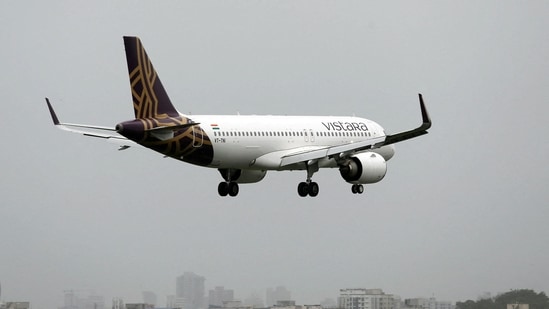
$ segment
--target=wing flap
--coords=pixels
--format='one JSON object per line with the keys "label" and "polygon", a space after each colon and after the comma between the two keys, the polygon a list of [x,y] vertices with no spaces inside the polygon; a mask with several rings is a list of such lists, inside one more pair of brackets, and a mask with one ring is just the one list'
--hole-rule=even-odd
{"label": "wing flap", "polygon": [[330,157],[335,155],[358,152],[369,149],[374,148],[378,144],[384,142],[385,136],[371,139],[365,141],[357,142],[353,142],[341,145],[331,147],[327,147],[319,149],[309,149],[296,153],[289,154],[285,155],[281,158],[281,166],[291,165],[300,162],[305,162],[311,160],[320,159]]}

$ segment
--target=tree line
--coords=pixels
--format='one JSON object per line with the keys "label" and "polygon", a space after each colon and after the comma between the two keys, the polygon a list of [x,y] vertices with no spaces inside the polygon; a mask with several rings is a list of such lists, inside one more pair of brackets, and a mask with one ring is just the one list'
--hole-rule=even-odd
{"label": "tree line", "polygon": [[456,305],[457,309],[507,309],[507,304],[528,304],[530,309],[549,309],[549,299],[544,292],[536,293],[535,291],[527,289],[521,289],[519,290],[515,290],[494,296],[496,297],[481,299],[476,301],[470,300],[463,302],[457,302]]}

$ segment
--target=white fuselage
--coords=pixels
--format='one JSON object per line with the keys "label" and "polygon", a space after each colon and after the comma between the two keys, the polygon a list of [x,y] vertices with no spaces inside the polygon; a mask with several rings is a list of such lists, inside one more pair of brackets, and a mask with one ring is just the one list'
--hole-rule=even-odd
{"label": "white fuselage", "polygon": [[[188,117],[199,124],[210,138],[214,151],[214,157],[210,167],[223,168],[274,170],[301,169],[305,168],[305,164],[296,164],[280,168],[280,157],[291,153],[293,148],[302,151],[306,149],[317,149],[358,142],[385,136],[385,132],[379,124],[367,119],[354,117],[314,116],[245,116],[237,115],[233,116],[221,115],[197,115]],[[382,154],[388,160],[394,153],[393,146],[374,150]],[[333,159],[325,158],[319,162],[320,167],[336,167],[337,163]]]}

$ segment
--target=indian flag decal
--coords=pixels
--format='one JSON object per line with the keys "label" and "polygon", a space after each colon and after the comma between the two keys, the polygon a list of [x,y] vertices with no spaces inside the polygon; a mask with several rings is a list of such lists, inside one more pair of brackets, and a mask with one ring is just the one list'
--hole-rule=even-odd
{"label": "indian flag decal", "polygon": [[214,130],[219,130],[219,128],[218,124],[211,124],[211,128]]}

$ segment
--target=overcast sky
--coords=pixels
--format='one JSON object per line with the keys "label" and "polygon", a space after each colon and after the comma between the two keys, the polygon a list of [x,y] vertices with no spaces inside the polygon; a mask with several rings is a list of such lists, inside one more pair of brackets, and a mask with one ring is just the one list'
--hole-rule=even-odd
{"label": "overcast sky", "polygon": [[[317,303],[326,297],[337,298],[340,288],[380,288],[403,298],[435,296],[439,300],[457,301],[475,298],[485,292],[497,293],[523,287],[549,293],[549,166],[549,73],[549,1],[150,1],[0,1],[0,88],[3,110],[0,125],[0,280],[3,300],[30,300],[34,309],[47,309],[62,305],[64,289],[91,289],[104,296],[109,307],[113,295],[129,302],[141,301],[141,291],[155,291],[161,305],[175,290],[175,277],[190,270],[206,277],[206,288],[222,285],[235,290],[236,297],[244,299],[254,291],[263,296],[265,288],[284,284],[298,303]],[[260,184],[242,185],[238,198],[221,198],[217,196],[218,172],[172,160],[146,149],[133,148],[119,152],[116,145],[58,130],[52,125],[43,97],[49,96],[62,121],[110,126],[133,117],[122,35],[140,36],[174,104],[181,112],[195,114],[237,114],[356,115],[378,121],[390,134],[413,128],[421,121],[416,93],[422,92],[434,124],[428,135],[398,144],[396,156],[388,163],[388,174],[381,183],[366,186],[366,194],[354,196],[336,169],[319,171],[314,178],[321,186],[318,198],[299,198],[296,189],[306,172],[270,172]]]}

